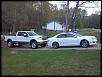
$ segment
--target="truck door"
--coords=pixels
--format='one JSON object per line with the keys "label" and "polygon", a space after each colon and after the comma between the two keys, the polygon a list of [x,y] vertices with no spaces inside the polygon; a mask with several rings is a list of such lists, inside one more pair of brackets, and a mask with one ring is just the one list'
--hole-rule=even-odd
{"label": "truck door", "polygon": [[28,36],[29,35],[25,32],[18,32],[18,34],[16,40],[19,42],[23,43],[24,41],[24,43],[29,41],[26,41],[30,38],[29,37],[25,37],[24,35]]}

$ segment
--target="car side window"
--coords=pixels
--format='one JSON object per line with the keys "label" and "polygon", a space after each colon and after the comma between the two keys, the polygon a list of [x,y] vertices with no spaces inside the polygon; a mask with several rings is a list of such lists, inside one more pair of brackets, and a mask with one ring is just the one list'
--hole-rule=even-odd
{"label": "car side window", "polygon": [[74,37],[76,35],[71,34],[67,34],[66,37]]}
{"label": "car side window", "polygon": [[57,38],[66,38],[66,34],[59,34],[61,35],[57,36]]}

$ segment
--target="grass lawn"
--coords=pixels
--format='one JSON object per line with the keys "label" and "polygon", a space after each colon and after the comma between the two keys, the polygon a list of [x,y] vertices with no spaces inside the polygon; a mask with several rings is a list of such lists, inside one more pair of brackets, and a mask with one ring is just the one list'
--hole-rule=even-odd
{"label": "grass lawn", "polygon": [[14,51],[16,52],[15,54],[11,54],[12,49],[4,48],[2,48],[2,68],[1,72],[2,70],[2,75],[100,75],[100,51],[98,50],[91,50],[87,51],[83,50],[82,51],[76,50],[59,50],[51,51],[53,50],[45,51],[32,50],[30,51]]}

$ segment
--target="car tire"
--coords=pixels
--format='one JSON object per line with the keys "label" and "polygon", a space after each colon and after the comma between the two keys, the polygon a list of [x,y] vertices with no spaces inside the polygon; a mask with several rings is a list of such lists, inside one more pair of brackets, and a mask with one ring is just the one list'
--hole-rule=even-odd
{"label": "car tire", "polygon": [[31,48],[33,49],[37,49],[38,47],[37,42],[33,41],[31,44]]}
{"label": "car tire", "polygon": [[81,47],[83,48],[87,48],[89,46],[89,42],[87,40],[83,40],[82,42],[81,40]]}
{"label": "car tire", "polygon": [[10,40],[11,41],[7,41],[7,45],[8,47],[12,47],[13,45],[12,41]]}
{"label": "car tire", "polygon": [[55,41],[52,45],[53,48],[57,49],[59,46],[60,45],[56,42]]}

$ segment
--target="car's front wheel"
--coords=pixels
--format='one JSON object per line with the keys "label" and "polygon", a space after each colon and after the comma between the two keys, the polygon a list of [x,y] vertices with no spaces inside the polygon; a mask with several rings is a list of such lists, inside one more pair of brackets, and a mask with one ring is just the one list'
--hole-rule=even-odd
{"label": "car's front wheel", "polygon": [[37,42],[32,41],[34,42],[31,43],[31,48],[34,49],[38,48]]}
{"label": "car's front wheel", "polygon": [[57,48],[59,47],[59,44],[56,42],[55,41],[52,45],[52,47],[56,49]]}
{"label": "car's front wheel", "polygon": [[83,40],[82,42],[81,40],[81,47],[86,48],[89,46],[89,42],[87,40]]}

